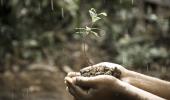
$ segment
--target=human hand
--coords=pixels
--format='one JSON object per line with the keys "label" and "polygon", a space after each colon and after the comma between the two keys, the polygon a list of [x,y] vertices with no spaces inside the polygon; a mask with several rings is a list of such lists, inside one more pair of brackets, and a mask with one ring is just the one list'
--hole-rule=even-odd
{"label": "human hand", "polygon": [[[116,89],[119,88],[121,81],[119,79],[120,79],[127,75],[125,74],[129,71],[122,66],[117,64],[107,62],[103,62],[92,66],[91,66],[81,69],[80,72],[72,72],[68,73],[67,77],[65,79],[67,87],[67,89],[76,99],[77,100],[83,100],[83,98],[85,98],[84,100],[102,100],[106,99],[107,100],[111,100],[117,98],[117,94],[120,94],[117,92],[121,89]],[[101,75],[93,77],[87,78],[89,77],[82,77],[80,76],[87,72],[96,68],[101,68],[103,66],[109,68],[114,69],[114,71],[113,76],[105,75]],[[90,85],[88,84],[84,85],[83,83],[84,81],[87,82],[87,83],[92,81],[95,85]],[[113,94],[115,90],[115,94],[113,96]],[[105,98],[108,97],[108,99]],[[119,78],[117,79],[115,78]],[[82,79],[82,83],[81,81]],[[114,76],[116,77],[113,77]],[[100,96],[102,97],[99,97]]]}
{"label": "human hand", "polygon": [[[93,77],[83,77],[78,75],[78,72],[77,74],[73,73],[70,73],[65,79],[66,84],[68,88],[67,89],[75,98],[77,100],[112,100],[114,99],[119,100],[117,99],[122,100],[123,98],[123,94],[122,89],[124,89],[121,81],[114,77],[107,75],[101,75]],[[84,89],[81,87],[85,87],[90,89]]]}
{"label": "human hand", "polygon": [[[67,86],[67,90],[75,97],[75,100],[115,100],[113,99],[120,100],[162,100],[166,100],[158,96],[148,92],[139,88],[138,86],[134,84],[129,84],[130,80],[129,81],[129,77],[131,78],[136,77],[136,75],[144,80],[147,79],[147,83],[149,78],[144,75],[130,71],[126,69],[120,65],[112,63],[103,62],[92,66],[87,67],[83,69],[79,72],[69,72],[65,79],[65,82]],[[84,77],[82,76],[83,72],[85,72],[96,68],[101,66],[104,66],[108,68],[111,68],[119,70],[122,73],[117,75],[120,77],[114,77],[110,75],[98,75],[91,77]],[[139,80],[139,83],[137,83],[137,80],[135,80],[136,84],[139,84],[140,84],[141,80]],[[142,84],[140,85],[144,85],[146,84]],[[146,90],[148,89],[146,88],[145,88]],[[151,85],[146,85],[149,86]]]}

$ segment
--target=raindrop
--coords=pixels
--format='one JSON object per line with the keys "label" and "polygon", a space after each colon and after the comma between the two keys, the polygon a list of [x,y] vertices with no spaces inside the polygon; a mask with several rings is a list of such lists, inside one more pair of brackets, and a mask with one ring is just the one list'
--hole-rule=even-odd
{"label": "raindrop", "polygon": [[149,65],[147,64],[146,68],[147,66],[147,73],[149,70]]}
{"label": "raindrop", "polygon": [[26,91],[27,99],[29,95],[29,89],[27,87]]}
{"label": "raindrop", "polygon": [[132,6],[134,4],[134,0],[131,0]]}
{"label": "raindrop", "polygon": [[14,100],[14,93],[12,91],[11,96],[11,100]]}
{"label": "raindrop", "polygon": [[22,95],[23,97],[28,99],[29,95],[29,88],[25,88],[27,89],[24,89],[24,91]]}
{"label": "raindrop", "polygon": [[41,3],[39,3],[38,8],[39,13],[41,10]]}
{"label": "raindrop", "polygon": [[120,4],[122,4],[122,0],[119,0]]}
{"label": "raindrop", "polygon": [[51,6],[52,12],[54,9],[54,4],[53,0],[51,0]]}
{"label": "raindrop", "polygon": [[165,69],[167,72],[168,68],[165,64]]}
{"label": "raindrop", "polygon": [[122,63],[125,64],[126,64],[127,61],[126,56],[123,52],[122,59]]}
{"label": "raindrop", "polygon": [[107,1],[103,0],[103,4],[104,3]]}
{"label": "raindrop", "polygon": [[64,10],[65,9],[61,8],[61,13],[63,19],[64,17]]}
{"label": "raindrop", "polygon": [[1,0],[1,5],[3,5],[3,0]]}

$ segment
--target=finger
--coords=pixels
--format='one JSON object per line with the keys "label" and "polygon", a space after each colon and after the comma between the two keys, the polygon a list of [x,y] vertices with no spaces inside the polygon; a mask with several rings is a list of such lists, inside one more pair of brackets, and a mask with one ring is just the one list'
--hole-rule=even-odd
{"label": "finger", "polygon": [[72,85],[73,81],[70,77],[65,77],[65,83],[68,87]]}
{"label": "finger", "polygon": [[86,93],[87,95],[86,91],[85,91],[78,86],[77,86],[74,84],[72,79],[68,77],[66,79],[66,83],[68,87],[68,90],[74,97],[78,98],[82,97],[86,97]]}
{"label": "finger", "polygon": [[83,87],[91,88],[95,88],[97,85],[98,78],[94,77],[85,77],[79,76],[74,78],[73,77],[73,82],[77,85]]}
{"label": "finger", "polygon": [[74,91],[70,88],[69,87],[70,85],[68,84],[71,84],[66,81],[65,83],[67,84],[66,89],[66,91],[70,93],[71,95],[75,96],[75,95]]}
{"label": "finger", "polygon": [[[71,80],[66,78],[66,82],[67,88],[66,86],[66,91],[68,91],[71,95],[76,96],[75,92],[72,87],[74,86],[72,86],[73,84],[72,85]],[[68,80],[70,81],[67,81]]]}
{"label": "finger", "polygon": [[86,98],[87,96],[87,92],[83,91],[80,87],[76,86],[72,86],[74,87],[68,87],[68,92],[77,99]]}
{"label": "finger", "polygon": [[97,75],[99,76],[89,77],[85,77],[81,76],[75,77],[73,78],[73,82],[77,85],[82,87],[91,88],[99,88],[97,87],[104,83],[108,83],[105,81],[111,80],[109,81],[115,82],[119,80],[114,77],[109,75]]}
{"label": "finger", "polygon": [[66,91],[70,93],[72,96],[73,94],[73,92],[67,85],[66,90]]}
{"label": "finger", "polygon": [[68,75],[66,76],[71,78],[76,76],[80,76],[80,73],[78,72],[70,72],[67,74]]}
{"label": "finger", "polygon": [[76,97],[76,95],[72,88],[69,87],[67,88],[69,93],[73,96]]}

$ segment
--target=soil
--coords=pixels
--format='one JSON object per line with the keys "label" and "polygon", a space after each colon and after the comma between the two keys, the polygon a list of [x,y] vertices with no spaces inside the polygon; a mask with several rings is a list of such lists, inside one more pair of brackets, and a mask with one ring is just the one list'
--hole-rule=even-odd
{"label": "soil", "polygon": [[93,77],[99,75],[109,75],[113,76],[117,78],[120,78],[121,74],[121,72],[117,67],[113,68],[109,68],[105,66],[100,66],[98,67],[91,67],[90,69],[86,69],[80,70],[81,75],[85,77]]}
{"label": "soil", "polygon": [[[64,81],[65,74],[58,69],[58,67],[55,67],[55,69],[49,65],[42,63],[43,64],[39,64],[29,65],[34,67],[34,69],[26,70],[25,70],[21,72],[13,73],[15,72],[5,72],[4,74],[0,74],[0,100],[73,100],[71,95],[66,91],[66,87],[63,81]],[[45,66],[47,67],[45,68],[53,68],[53,70],[49,70],[44,68],[41,68]]]}

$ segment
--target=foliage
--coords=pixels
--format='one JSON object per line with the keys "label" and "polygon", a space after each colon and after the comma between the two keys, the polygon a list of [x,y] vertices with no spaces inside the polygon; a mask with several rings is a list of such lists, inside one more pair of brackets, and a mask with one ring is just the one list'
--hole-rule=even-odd
{"label": "foliage", "polygon": [[[122,2],[119,0],[55,0],[2,0],[4,4],[0,4],[0,66],[7,66],[18,65],[26,61],[28,63],[49,59],[53,59],[55,63],[59,63],[58,59],[64,59],[66,63],[71,64],[72,57],[67,61],[62,54],[64,48],[71,51],[73,49],[67,49],[68,43],[74,43],[70,45],[74,45],[75,40],[80,42],[82,40],[81,36],[77,36],[76,34],[71,34],[75,32],[74,27],[81,27],[77,29],[81,32],[79,33],[92,34],[96,36],[100,36],[99,31],[105,30],[107,34],[95,40],[88,40],[88,43],[92,49],[90,50],[97,50],[96,54],[104,51],[106,54],[101,56],[109,56],[109,58],[104,60],[111,61],[129,66],[135,66],[144,67],[146,63],[153,63],[170,65],[169,44],[170,43],[169,39],[170,35],[167,30],[170,22],[166,19],[160,17],[149,11],[148,15],[145,16],[149,19],[143,20],[143,22],[148,22],[145,24],[141,24],[139,20],[140,19],[141,11],[137,5],[133,4],[131,0],[122,0]],[[152,15],[156,16],[154,20],[150,20]],[[101,21],[99,20],[105,16],[108,14],[106,18]],[[100,58],[100,61],[104,61],[100,56],[95,58]],[[106,13],[99,13],[95,11],[106,12]],[[89,14],[86,13],[90,13],[91,18],[89,21]],[[128,60],[122,60],[122,58],[126,59]],[[90,8],[89,12],[86,11]],[[10,63],[10,65],[5,63]],[[87,23],[90,22],[90,25]],[[95,7],[91,9],[91,7]]]}
{"label": "foliage", "polygon": [[101,19],[100,15],[101,16],[106,16],[108,15],[104,12],[97,14],[96,10],[93,8],[92,7],[89,11],[92,21],[93,24],[97,22],[97,21]]}
{"label": "foliage", "polygon": [[82,50],[84,54],[85,57],[86,55],[87,62],[90,66],[91,63],[88,56],[87,57],[85,43],[86,43],[86,39],[88,35],[92,34],[97,37],[99,37],[99,33],[98,33],[92,30],[102,30],[98,28],[93,28],[93,25],[102,18],[100,17],[102,16],[106,16],[108,15],[104,12],[98,14],[94,8],[92,8],[89,10],[90,18],[91,16],[91,21],[89,26],[85,26],[85,28],[75,28],[79,30],[79,32],[75,32],[81,34],[82,34],[83,38],[82,36],[83,43],[82,41],[83,46]]}
{"label": "foliage", "polygon": [[93,28],[93,26],[97,21],[101,19],[102,16],[106,16],[108,15],[104,12],[97,14],[96,10],[93,8],[92,7],[89,11],[89,12],[91,19],[90,28],[89,26],[85,26],[85,28],[75,28],[81,31],[80,32],[76,32],[76,33],[85,34],[86,36],[90,34],[92,34],[96,36],[97,37],[99,37],[99,33],[92,31],[95,30],[101,30],[98,28]]}

